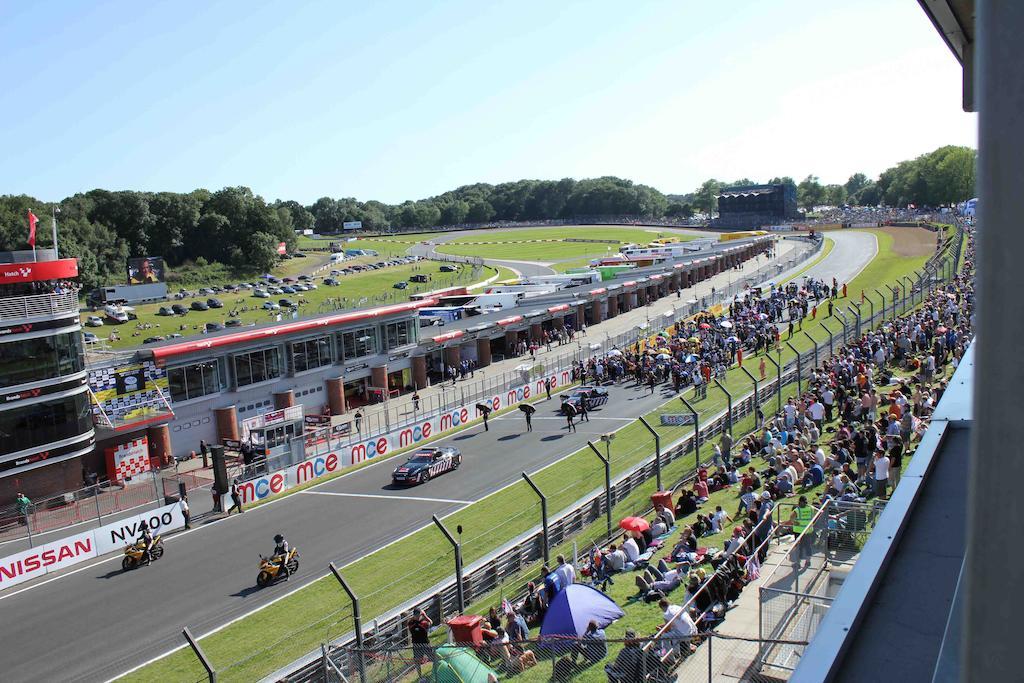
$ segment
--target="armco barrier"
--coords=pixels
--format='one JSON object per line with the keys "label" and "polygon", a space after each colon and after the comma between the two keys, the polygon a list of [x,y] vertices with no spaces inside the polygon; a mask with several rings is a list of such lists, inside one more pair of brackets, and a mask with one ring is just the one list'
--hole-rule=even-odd
{"label": "armco barrier", "polygon": [[145,520],[156,536],[184,526],[184,517],[179,503],[174,503],[150,511],[115,521],[101,527],[76,534],[0,559],[0,591],[19,584],[71,566],[110,552],[120,550],[138,536],[140,522]]}

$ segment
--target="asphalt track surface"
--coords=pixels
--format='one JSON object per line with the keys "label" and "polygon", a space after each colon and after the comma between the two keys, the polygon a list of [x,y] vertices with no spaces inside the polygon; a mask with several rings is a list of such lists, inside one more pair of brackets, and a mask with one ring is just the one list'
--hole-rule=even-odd
{"label": "asphalt track surface", "polygon": [[830,231],[823,234],[835,242],[833,249],[826,257],[803,273],[804,276],[825,280],[835,277],[840,284],[851,281],[855,277],[874,259],[878,251],[878,241],[873,233],[861,231]]}
{"label": "asphalt track surface", "polygon": [[[148,567],[124,573],[117,554],[0,593],[0,669],[3,681],[104,681],[182,645],[181,628],[186,625],[199,636],[266,604],[290,590],[324,576],[329,562],[345,565],[428,523],[432,514],[446,515],[520,478],[520,471],[533,472],[583,447],[585,443],[657,407],[672,396],[659,388],[654,395],[631,386],[611,387],[610,400],[573,434],[566,433],[565,420],[557,415],[558,399],[539,404],[532,433],[526,435],[523,417],[516,411],[491,420],[489,433],[478,426],[438,441],[455,445],[463,451],[462,467],[415,488],[392,489],[389,474],[404,456],[381,461],[318,486],[168,538],[164,558]],[[818,277],[853,276],[873,257],[878,247],[869,233],[830,233],[837,243],[831,254],[813,269]],[[254,587],[259,553],[272,550],[272,536],[280,530],[302,553],[300,570],[290,582],[259,591]]]}
{"label": "asphalt track surface", "polygon": [[[564,419],[557,415],[558,398],[539,403],[532,433],[526,433],[522,415],[515,411],[491,420],[488,433],[479,426],[439,441],[455,445],[463,451],[463,466],[417,487],[393,489],[389,474],[404,456],[379,462],[299,493],[167,539],[165,557],[148,567],[122,573],[119,554],[0,594],[0,644],[0,669],[4,681],[104,681],[182,644],[181,628],[186,625],[201,635],[276,598],[284,592],[325,575],[328,563],[346,564],[428,523],[432,514],[446,515],[520,478],[521,471],[532,472],[585,446],[586,442],[667,401],[671,394],[623,385],[610,388],[610,402],[591,413],[592,420],[579,426],[576,433],[567,433]],[[261,590],[254,588],[259,552],[268,553],[279,530],[301,551],[301,570],[288,583]]]}

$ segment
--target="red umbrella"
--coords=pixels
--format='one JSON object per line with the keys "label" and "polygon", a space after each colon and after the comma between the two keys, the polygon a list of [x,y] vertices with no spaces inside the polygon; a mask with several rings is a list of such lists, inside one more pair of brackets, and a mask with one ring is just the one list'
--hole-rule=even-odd
{"label": "red umbrella", "polygon": [[699,326],[700,329],[706,330],[711,329],[711,326],[707,323],[701,323]]}
{"label": "red umbrella", "polygon": [[628,517],[621,520],[619,526],[625,530],[640,533],[650,528],[650,525],[645,518],[638,517]]}

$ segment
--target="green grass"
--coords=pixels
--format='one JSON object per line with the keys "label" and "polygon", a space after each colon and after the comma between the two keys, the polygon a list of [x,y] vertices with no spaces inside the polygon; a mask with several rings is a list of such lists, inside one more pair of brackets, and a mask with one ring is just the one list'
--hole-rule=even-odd
{"label": "green grass", "polygon": [[599,256],[588,256],[586,257],[553,263],[551,267],[558,272],[565,272],[571,269],[578,268],[586,268],[590,266],[590,261]]}
{"label": "green grass", "polygon": [[[404,256],[410,244],[386,238],[376,239],[358,239],[351,241],[345,241],[341,236],[316,238],[307,236],[300,236],[298,240],[299,250],[318,248],[328,249],[332,243],[340,243],[344,249],[369,249],[377,251],[381,257]],[[316,252],[309,252],[310,256]]]}
{"label": "green grass", "polygon": [[[653,229],[598,226],[563,226],[554,228],[521,229],[481,233],[457,239],[439,246],[438,251],[452,254],[500,259],[532,260],[548,262],[563,259],[581,259],[585,256],[594,257],[617,253],[620,245],[627,243],[647,244],[660,237],[676,237],[681,242],[693,240],[694,236]],[[562,240],[566,238],[616,240],[618,244],[575,242],[556,242],[522,243],[527,240]],[[488,244],[471,244],[474,242],[485,242]]]}
{"label": "green grass", "polygon": [[[309,316],[357,306],[366,306],[407,301],[412,294],[452,286],[483,281],[496,273],[492,267],[475,268],[457,264],[458,271],[454,273],[440,273],[436,262],[425,261],[412,264],[388,267],[384,269],[340,276],[339,285],[329,286],[322,283],[326,272],[317,276],[318,289],[294,294],[273,295],[269,300],[253,297],[250,291],[212,295],[224,303],[224,308],[202,311],[191,311],[185,316],[157,316],[158,308],[178,303],[189,306],[193,300],[206,301],[209,296],[191,297],[182,300],[136,306],[135,310],[138,320],[121,325],[105,325],[99,328],[89,328],[104,340],[114,330],[121,336],[118,341],[106,342],[108,348],[127,348],[139,345],[145,337],[178,333],[186,337],[198,335],[206,322],[223,322],[228,319],[230,310],[236,310],[244,325],[273,322],[279,312],[260,309],[264,302],[286,298],[299,303],[299,316]],[[429,273],[433,279],[426,283],[410,283],[406,290],[393,289],[395,282],[406,281],[415,273]],[[149,329],[136,330],[137,324],[152,325]],[[288,318],[288,313],[281,310],[282,321]],[[289,264],[310,259],[293,259]],[[93,313],[85,313],[83,319]]]}
{"label": "green grass", "polygon": [[517,280],[519,277],[514,271],[507,267],[503,266],[500,266],[496,268],[498,274],[498,278],[495,282],[500,282],[508,280]]}
{"label": "green grass", "polygon": [[[253,680],[288,663],[323,642],[339,636],[352,629],[346,600],[332,578],[324,577],[287,598],[202,640],[202,645],[225,680]],[[452,575],[452,561],[448,544],[432,525],[345,567],[344,575],[360,598],[365,623]],[[534,495],[524,482],[519,482],[445,518],[448,527],[464,526],[464,561],[468,564],[491,553],[496,548],[539,523],[539,509]],[[603,486],[603,468],[589,449],[581,449],[532,476],[547,496],[552,517],[588,492]],[[649,458],[653,451],[653,439],[638,421],[618,430],[611,450],[613,478]],[[881,233],[877,258],[849,286],[849,295],[859,297],[859,284],[879,286],[882,273],[891,279],[917,268],[924,259],[895,257],[887,252],[892,239]],[[191,651],[181,650],[126,677],[132,681],[199,680],[203,672]],[[689,428],[660,426],[659,414],[685,412],[680,401],[673,399],[647,415],[666,444],[689,433]],[[704,418],[725,409],[725,394],[714,387],[695,406]],[[733,368],[722,382],[737,399],[751,389],[751,382],[742,371]],[[597,524],[595,530],[574,538],[580,544],[597,537],[604,526]],[[641,494],[620,504],[634,511],[642,510]],[[812,343],[800,334],[792,342],[801,352],[809,349]],[[652,631],[661,620],[654,614],[650,629],[643,620],[636,627]],[[750,357],[747,367],[756,375],[757,357]],[[693,462],[684,457],[673,464],[683,469]],[[767,414],[773,410],[772,397],[763,397]],[[282,634],[281,640],[265,638],[267,633]],[[666,468],[666,478],[678,474]],[[769,378],[774,375],[774,367],[768,366]],[[228,666],[245,659],[244,665]],[[608,637],[621,635],[613,629]]]}

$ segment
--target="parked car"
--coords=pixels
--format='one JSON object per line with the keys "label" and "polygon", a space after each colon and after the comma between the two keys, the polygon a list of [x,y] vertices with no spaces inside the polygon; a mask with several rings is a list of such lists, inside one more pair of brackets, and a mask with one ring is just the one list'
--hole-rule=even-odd
{"label": "parked car", "polygon": [[425,274],[417,274],[410,277],[409,280],[416,283],[424,283],[429,281],[429,276]]}
{"label": "parked car", "polygon": [[454,272],[457,270],[456,266],[445,264],[439,267],[440,272]]}
{"label": "parked car", "polygon": [[268,310],[280,310],[280,306],[278,303],[271,301],[265,301],[262,306],[263,309]]}
{"label": "parked car", "polygon": [[199,301],[193,301],[191,305],[192,310],[200,311],[204,311],[209,310],[209,306],[205,302]]}
{"label": "parked car", "polygon": [[284,286],[280,288],[281,292],[287,294],[292,294],[296,293],[296,291],[293,287],[289,286]]}
{"label": "parked car", "polygon": [[171,307],[174,315],[186,315],[188,312],[188,308],[181,304],[175,304]]}
{"label": "parked car", "polygon": [[280,307],[285,308],[295,308],[296,304],[288,298],[283,298],[278,301]]}
{"label": "parked car", "polygon": [[307,291],[314,290],[318,289],[318,285],[316,283],[310,282],[305,285]]}
{"label": "parked car", "polygon": [[104,325],[103,319],[98,316],[88,316],[86,322],[86,326],[91,327],[99,327]]}
{"label": "parked car", "polygon": [[291,287],[297,292],[302,292],[310,290],[307,285],[300,283],[295,284]]}
{"label": "parked car", "polygon": [[274,295],[279,295],[284,293],[283,288],[279,287],[271,287],[267,290],[269,294]]}
{"label": "parked car", "polygon": [[201,288],[197,291],[199,295],[210,295],[214,293],[213,289],[207,288]]}
{"label": "parked car", "polygon": [[402,290],[406,289],[408,287],[408,283],[404,281],[400,281],[393,284],[393,288],[397,289]]}
{"label": "parked car", "polygon": [[205,329],[207,333],[212,332],[219,331],[224,329],[224,325],[220,323],[216,322],[209,322],[205,324]]}
{"label": "parked car", "polygon": [[148,337],[143,340],[143,344],[148,344],[160,342],[164,341],[164,337],[160,336],[151,336],[153,337]]}
{"label": "parked car", "polygon": [[242,320],[235,318],[230,318],[225,321],[225,327],[229,328],[238,327],[242,326]]}
{"label": "parked car", "polygon": [[298,280],[303,281],[311,281],[313,278],[311,276],[303,274],[298,276]]}
{"label": "parked car", "polygon": [[209,298],[206,303],[211,308],[223,308],[223,303],[219,299],[213,298]]}
{"label": "parked car", "polygon": [[335,286],[339,284],[338,281],[333,278],[329,277],[324,279],[324,284],[330,286]]}
{"label": "parked car", "polygon": [[266,290],[260,289],[254,289],[252,296],[256,298],[269,298],[270,294]]}

